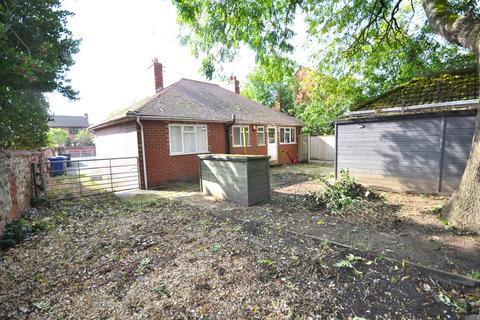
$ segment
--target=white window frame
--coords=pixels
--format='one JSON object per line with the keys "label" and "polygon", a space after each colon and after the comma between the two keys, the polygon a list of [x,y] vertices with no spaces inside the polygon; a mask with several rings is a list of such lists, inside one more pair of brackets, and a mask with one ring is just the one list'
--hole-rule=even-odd
{"label": "white window frame", "polygon": [[[266,131],[265,126],[257,126],[256,134],[257,146],[266,146]],[[262,129],[263,131],[263,139],[262,143],[259,143],[258,140],[258,135],[259,129]]]}
{"label": "white window frame", "polygon": [[[208,148],[208,127],[207,125],[185,124],[181,124],[171,123],[173,124],[169,124],[169,146],[170,156],[195,154],[208,153],[209,153]],[[185,146],[184,137],[184,127],[194,127],[195,141],[195,146],[196,152],[184,152],[184,144]],[[172,127],[181,127],[181,132],[182,152],[172,152],[171,126]],[[205,128],[206,131],[205,140],[207,150],[198,150],[198,146],[197,129],[199,128]],[[186,132],[191,134],[193,132],[191,131],[186,131]]]}
{"label": "white window frame", "polygon": [[[296,138],[296,128],[294,127],[280,127],[279,130],[279,140],[280,144],[284,145],[289,144],[295,144],[297,143]],[[287,130],[289,131],[290,137],[290,142],[285,142],[285,138]],[[282,131],[280,130],[283,130],[283,136],[281,135]],[[283,143],[282,141],[283,139]]]}
{"label": "white window frame", "polygon": [[[240,128],[240,131],[241,137],[243,136],[243,128],[247,128],[247,147],[249,147],[251,146],[250,141],[251,143],[250,131],[250,127],[247,125],[236,125],[232,126],[232,143],[233,147],[244,147],[244,145],[240,144],[235,144],[234,139],[234,128]],[[240,137],[240,143],[242,139],[242,137],[241,139]]]}

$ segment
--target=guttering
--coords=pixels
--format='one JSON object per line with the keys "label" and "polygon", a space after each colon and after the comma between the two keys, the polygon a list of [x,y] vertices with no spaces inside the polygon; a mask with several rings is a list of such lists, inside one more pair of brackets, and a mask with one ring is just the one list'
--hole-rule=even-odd
{"label": "guttering", "polygon": [[230,154],[230,129],[235,123],[235,114],[232,114],[232,119],[230,123],[226,125],[225,129],[226,139],[227,154]]}
{"label": "guttering", "polygon": [[143,125],[140,121],[140,117],[138,116],[137,115],[136,120],[140,127],[141,131],[141,142],[142,152],[143,172],[145,185],[145,189],[148,190],[147,170],[146,163],[145,153],[144,136],[144,130]]}
{"label": "guttering", "polygon": [[445,108],[463,108],[467,106],[473,106],[479,104],[480,100],[478,99],[470,99],[472,100],[453,101],[437,103],[418,105],[399,107],[385,108],[373,110],[354,111],[350,112],[348,110],[345,114],[350,117],[360,117],[364,116],[375,115],[385,113],[404,113],[409,111],[413,111],[427,109],[436,109],[441,110]]}

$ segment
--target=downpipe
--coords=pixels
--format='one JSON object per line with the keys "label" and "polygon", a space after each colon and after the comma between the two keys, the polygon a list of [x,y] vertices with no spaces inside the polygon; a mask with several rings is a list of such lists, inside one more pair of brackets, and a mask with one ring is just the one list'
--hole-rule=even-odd
{"label": "downpipe", "polygon": [[141,143],[142,153],[143,173],[145,186],[145,190],[149,190],[148,189],[147,171],[145,154],[144,139],[144,130],[143,125],[140,121],[140,117],[138,116],[137,115],[136,120],[137,122],[140,127],[141,131]]}

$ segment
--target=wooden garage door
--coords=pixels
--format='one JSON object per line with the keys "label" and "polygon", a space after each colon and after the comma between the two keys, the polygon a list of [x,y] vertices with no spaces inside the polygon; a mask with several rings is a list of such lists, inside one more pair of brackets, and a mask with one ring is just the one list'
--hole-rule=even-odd
{"label": "wooden garage door", "polygon": [[[414,118],[398,118],[389,120],[348,123],[339,123],[337,129],[337,170],[346,168],[364,184],[384,190],[434,193],[438,192],[449,193],[457,187],[464,169],[473,135],[474,115],[466,116],[445,116]],[[442,162],[442,152],[445,156]]]}

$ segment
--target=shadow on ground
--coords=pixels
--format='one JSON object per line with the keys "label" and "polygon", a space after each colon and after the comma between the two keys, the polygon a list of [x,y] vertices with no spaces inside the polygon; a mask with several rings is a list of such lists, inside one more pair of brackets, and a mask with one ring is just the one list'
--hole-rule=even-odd
{"label": "shadow on ground", "polygon": [[383,193],[385,201],[366,204],[341,216],[331,214],[323,210],[310,210],[303,205],[303,195],[310,191],[319,191],[321,187],[317,178],[331,174],[333,168],[309,164],[275,168],[271,169],[272,198],[269,202],[254,206],[246,207],[204,196],[198,190],[198,183],[175,184],[166,189],[155,191],[140,191],[119,195],[129,201],[162,198],[180,200],[190,205],[197,206],[221,212],[228,216],[261,222],[272,228],[290,230],[343,243],[364,251],[381,252],[393,258],[415,262],[430,267],[465,275],[471,271],[478,271],[480,264],[480,236],[444,226],[438,217],[428,213],[433,206],[443,203],[445,198],[433,196],[391,193]]}

